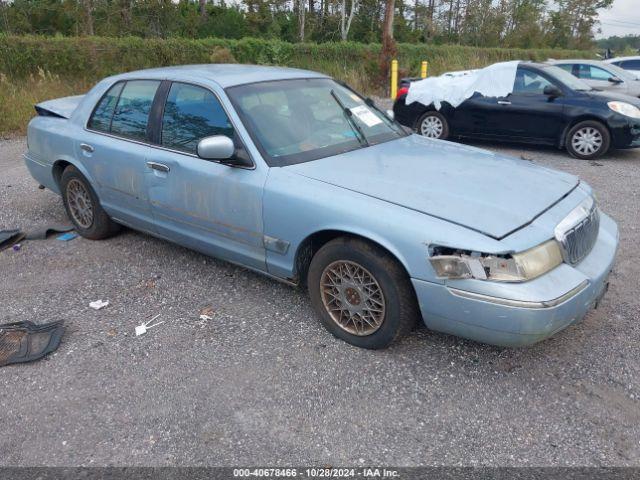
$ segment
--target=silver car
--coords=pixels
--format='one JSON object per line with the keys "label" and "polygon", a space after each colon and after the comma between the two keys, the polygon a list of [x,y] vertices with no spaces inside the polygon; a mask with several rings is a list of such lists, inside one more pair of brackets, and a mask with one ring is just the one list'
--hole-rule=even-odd
{"label": "silver car", "polygon": [[640,97],[640,79],[630,72],[612,64],[595,60],[577,59],[571,60],[555,60],[547,62],[566,70],[593,88],[600,90],[604,90],[629,95],[635,97]]}
{"label": "silver car", "polygon": [[605,63],[612,64],[621,68],[639,78],[640,78],[640,56],[628,56],[626,57],[618,57],[605,60]]}

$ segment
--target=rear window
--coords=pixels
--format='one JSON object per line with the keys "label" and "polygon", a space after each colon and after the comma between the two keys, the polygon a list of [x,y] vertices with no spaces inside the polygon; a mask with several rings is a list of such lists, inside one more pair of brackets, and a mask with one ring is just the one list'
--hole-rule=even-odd
{"label": "rear window", "polygon": [[98,103],[88,123],[88,128],[137,140],[145,140],[149,115],[156,92],[161,81],[139,80],[120,82],[111,87]]}
{"label": "rear window", "polygon": [[88,127],[95,130],[106,132],[110,132],[110,125],[114,110],[124,83],[120,82],[111,87],[98,103],[88,123]]}

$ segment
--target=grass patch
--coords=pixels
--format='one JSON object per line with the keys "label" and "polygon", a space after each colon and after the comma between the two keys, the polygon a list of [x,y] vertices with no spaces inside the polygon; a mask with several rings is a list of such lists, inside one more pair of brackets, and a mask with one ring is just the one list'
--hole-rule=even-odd
{"label": "grass patch", "polygon": [[92,86],[93,82],[82,80],[62,80],[59,76],[42,73],[25,78],[12,79],[0,73],[0,138],[26,134],[27,123],[35,115],[34,104],[49,99],[85,93]]}

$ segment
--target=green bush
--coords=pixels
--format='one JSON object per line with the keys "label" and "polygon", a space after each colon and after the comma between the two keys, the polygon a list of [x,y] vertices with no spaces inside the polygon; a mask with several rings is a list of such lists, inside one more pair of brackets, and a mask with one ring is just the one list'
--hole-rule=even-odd
{"label": "green bush", "polygon": [[[138,69],[176,64],[207,63],[217,56],[214,52],[224,49],[231,53],[224,58],[232,58],[241,63],[272,64],[319,70],[338,77],[350,76],[349,72],[370,75],[376,72],[380,45],[352,43],[296,44],[273,40],[246,38],[238,40],[213,38],[196,40],[175,38],[163,39],[79,37],[0,36],[0,71],[10,77],[25,77],[36,72],[40,69],[57,75],[98,79],[111,74]],[[421,60],[430,61],[430,74],[438,74],[448,70],[476,68],[498,61],[514,59],[533,60],[544,60],[548,58],[591,57],[593,52],[544,49],[525,50],[520,49],[485,48],[451,45],[432,45],[398,44],[400,67],[411,75],[418,74]]]}

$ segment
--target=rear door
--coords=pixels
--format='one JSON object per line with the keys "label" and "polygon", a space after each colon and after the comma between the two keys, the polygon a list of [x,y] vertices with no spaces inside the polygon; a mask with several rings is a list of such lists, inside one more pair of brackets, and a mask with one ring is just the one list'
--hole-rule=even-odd
{"label": "rear door", "polygon": [[267,172],[266,166],[260,165],[253,169],[229,166],[218,162],[200,159],[195,150],[200,139],[214,135],[225,135],[235,140],[237,155],[247,155],[239,136],[217,95],[207,87],[174,81],[170,86],[164,107],[160,111],[157,121],[158,136],[154,141],[158,144],[147,152],[146,175],[150,202],[157,229],[162,236],[199,251],[265,271],[265,252],[263,244],[262,194]]}
{"label": "rear door", "polygon": [[76,153],[91,174],[102,206],[111,216],[122,222],[143,230],[153,231],[153,222],[145,184],[146,160],[149,150],[147,143],[149,138],[149,115],[156,93],[161,82],[154,80],[130,80],[116,83],[106,93],[97,104],[86,126],[81,139],[76,145]]}

